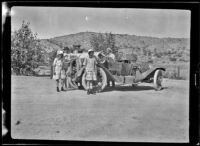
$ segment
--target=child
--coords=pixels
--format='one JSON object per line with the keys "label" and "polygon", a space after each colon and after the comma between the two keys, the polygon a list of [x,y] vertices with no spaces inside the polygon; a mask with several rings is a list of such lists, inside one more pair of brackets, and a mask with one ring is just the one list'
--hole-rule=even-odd
{"label": "child", "polygon": [[58,51],[57,53],[57,57],[54,59],[53,66],[54,79],[56,80],[57,84],[57,92],[58,92],[60,91],[59,88],[59,80],[61,80],[61,91],[62,91],[64,91],[63,84],[64,82],[63,77],[64,79],[63,68],[62,70],[63,64],[63,51]]}
{"label": "child", "polygon": [[91,48],[89,51],[88,49],[88,53],[89,57],[85,58],[83,65],[87,68],[85,68],[86,74],[86,80],[87,90],[87,94],[92,94],[93,84],[93,82],[97,80],[96,74],[97,70],[97,61],[95,57],[94,56],[94,52]]}
{"label": "child", "polygon": [[70,72],[69,74],[70,62],[70,57],[67,51],[64,50],[63,57],[64,55],[63,60],[63,67],[61,72],[63,73],[63,80],[65,88],[68,89],[69,87],[69,80]]}

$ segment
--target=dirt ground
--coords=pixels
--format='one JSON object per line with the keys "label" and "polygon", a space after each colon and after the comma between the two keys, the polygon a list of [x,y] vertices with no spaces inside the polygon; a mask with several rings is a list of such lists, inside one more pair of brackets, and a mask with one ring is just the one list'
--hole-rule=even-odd
{"label": "dirt ground", "polygon": [[114,89],[109,88],[104,92],[93,95],[87,95],[85,90],[72,90],[64,92],[56,92],[56,83],[48,77],[38,77],[16,76],[12,76],[11,111],[11,136],[15,139],[46,139],[96,141],[121,141],[144,142],[188,142],[189,136],[189,82],[181,80],[172,80],[164,79],[163,84],[165,90],[155,91],[152,84],[142,83],[136,87],[126,86],[118,86]]}

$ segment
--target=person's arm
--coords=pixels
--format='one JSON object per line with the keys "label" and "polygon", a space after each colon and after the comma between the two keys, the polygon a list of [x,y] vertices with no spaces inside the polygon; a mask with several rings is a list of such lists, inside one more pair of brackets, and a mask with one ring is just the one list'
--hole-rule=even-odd
{"label": "person's arm", "polygon": [[115,62],[115,56],[116,55],[112,54],[112,58]]}
{"label": "person's arm", "polygon": [[79,65],[81,68],[83,65],[82,61],[83,57],[81,55],[78,59]]}
{"label": "person's arm", "polygon": [[100,64],[100,59],[99,58],[95,56],[95,65]]}
{"label": "person's arm", "polygon": [[70,63],[69,65],[66,72],[67,76],[70,76],[71,75],[72,67]]}
{"label": "person's arm", "polygon": [[84,58],[83,66],[86,66],[87,64],[87,58]]}
{"label": "person's arm", "polygon": [[99,61],[96,57],[95,59],[95,64],[96,66],[99,62]]}
{"label": "person's arm", "polygon": [[61,69],[64,70],[64,57],[61,61]]}
{"label": "person's arm", "polygon": [[57,58],[55,58],[53,64],[53,74],[55,74],[55,69]]}
{"label": "person's arm", "polygon": [[97,70],[97,66],[98,62],[97,58],[95,58],[94,63],[94,67],[96,72]]}

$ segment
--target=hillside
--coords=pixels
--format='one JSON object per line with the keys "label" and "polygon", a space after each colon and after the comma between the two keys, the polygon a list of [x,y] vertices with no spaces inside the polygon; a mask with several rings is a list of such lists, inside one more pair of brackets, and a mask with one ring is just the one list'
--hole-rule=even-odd
{"label": "hillside", "polygon": [[59,45],[58,47],[58,45],[47,40],[46,39],[42,39],[41,41],[40,39],[40,44],[43,49],[48,53],[54,51],[52,50],[57,50],[61,49]]}
{"label": "hillside", "polygon": [[[140,36],[124,34],[114,34],[116,48],[117,46],[121,52],[125,52],[129,53],[132,52],[138,54],[142,59],[142,56],[146,56],[148,53],[153,58],[159,62],[164,63],[177,62],[189,62],[190,47],[189,40],[188,38],[158,38],[154,37]],[[90,43],[90,38],[97,33],[93,32],[81,32],[79,33],[62,36],[56,37],[50,39],[46,39],[40,40],[43,48],[48,52],[50,52],[53,50],[57,50],[62,48],[66,46],[72,48],[73,45],[81,45],[81,48],[88,49],[92,48],[91,44]]]}

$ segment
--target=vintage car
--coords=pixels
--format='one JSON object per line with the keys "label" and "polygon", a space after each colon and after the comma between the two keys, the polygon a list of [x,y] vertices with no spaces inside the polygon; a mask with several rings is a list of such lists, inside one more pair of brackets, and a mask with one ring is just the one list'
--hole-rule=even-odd
{"label": "vintage car", "polygon": [[[144,82],[149,83],[153,83],[154,85],[155,90],[161,90],[162,88],[162,78],[163,80],[162,72],[166,69],[162,67],[151,67],[146,63],[138,63],[132,62],[132,60],[123,59],[115,61],[112,60],[108,58],[104,57],[104,61],[103,62],[99,57],[101,53],[102,52],[95,52],[95,57],[96,55],[97,60],[101,60],[101,61],[98,62],[97,73],[97,81],[94,83],[96,88],[97,88],[102,91],[103,90],[107,87],[108,82],[112,81],[112,82],[124,84],[132,84],[133,87],[139,83]],[[79,54],[75,56],[77,57],[73,57],[70,62],[70,83],[72,87],[77,88],[82,88],[86,89],[85,72],[85,68],[82,64],[84,59],[84,57],[80,57],[80,54]],[[105,63],[109,64],[106,67]]]}

